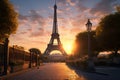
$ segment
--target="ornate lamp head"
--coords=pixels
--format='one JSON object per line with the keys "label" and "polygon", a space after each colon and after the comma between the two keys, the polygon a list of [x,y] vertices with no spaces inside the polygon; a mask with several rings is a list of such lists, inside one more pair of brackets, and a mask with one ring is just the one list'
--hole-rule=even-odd
{"label": "ornate lamp head", "polygon": [[91,32],[89,31],[91,31],[92,23],[91,23],[89,18],[87,24],[86,22],[87,31]]}

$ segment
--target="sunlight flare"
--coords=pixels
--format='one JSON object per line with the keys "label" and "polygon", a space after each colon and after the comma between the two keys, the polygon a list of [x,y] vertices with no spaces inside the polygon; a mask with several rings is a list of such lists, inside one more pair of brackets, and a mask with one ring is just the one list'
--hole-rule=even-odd
{"label": "sunlight flare", "polygon": [[63,46],[68,55],[72,53],[71,52],[73,48],[72,44],[68,42],[66,44],[65,42]]}

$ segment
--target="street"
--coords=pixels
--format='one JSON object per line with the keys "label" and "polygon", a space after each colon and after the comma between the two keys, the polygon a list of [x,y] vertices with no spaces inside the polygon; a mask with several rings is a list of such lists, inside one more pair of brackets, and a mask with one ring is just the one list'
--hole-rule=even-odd
{"label": "street", "polygon": [[65,63],[44,63],[43,65],[39,67],[39,69],[36,68],[34,69],[23,73],[12,77],[9,77],[8,80],[85,80],[84,77],[80,77],[79,79],[79,76],[73,71],[75,70],[71,70],[71,69],[67,67]]}
{"label": "street", "polygon": [[64,63],[43,63],[43,65],[42,65],[38,68],[33,68],[29,70],[18,73],[12,76],[9,76],[4,79],[4,78],[0,80],[120,80],[120,75],[119,77],[120,72],[120,68],[108,67],[96,67],[96,72],[94,73],[79,71],[81,70],[71,68],[69,67]]}

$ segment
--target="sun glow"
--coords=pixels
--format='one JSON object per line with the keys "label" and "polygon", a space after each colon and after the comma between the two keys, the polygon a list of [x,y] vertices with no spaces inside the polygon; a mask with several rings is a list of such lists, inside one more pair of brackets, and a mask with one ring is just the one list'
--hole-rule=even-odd
{"label": "sun glow", "polygon": [[65,42],[63,46],[68,55],[71,54],[73,48],[72,44],[67,42],[66,44]]}

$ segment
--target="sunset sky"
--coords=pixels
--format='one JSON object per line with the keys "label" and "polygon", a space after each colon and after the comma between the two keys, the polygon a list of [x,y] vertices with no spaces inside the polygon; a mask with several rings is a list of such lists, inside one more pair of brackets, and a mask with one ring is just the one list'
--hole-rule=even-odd
{"label": "sunset sky", "polygon": [[[10,37],[10,45],[15,45],[22,46],[27,50],[30,48],[38,48],[43,52],[44,52],[50,40],[52,31],[53,23],[53,12],[54,0],[10,0],[10,2],[14,5],[15,9],[19,14],[19,25],[16,34],[12,34]],[[92,29],[94,30],[98,24],[98,23],[103,16],[107,14],[112,13],[115,11],[115,7],[116,5],[120,5],[120,0],[57,0],[57,4],[58,10],[57,8],[58,18],[58,27],[61,41],[65,49],[69,53],[67,49],[69,49],[72,45],[75,39],[75,37],[78,33],[86,30],[86,26],[85,25],[87,21],[88,18],[92,20],[90,21],[94,24],[93,25]]]}

